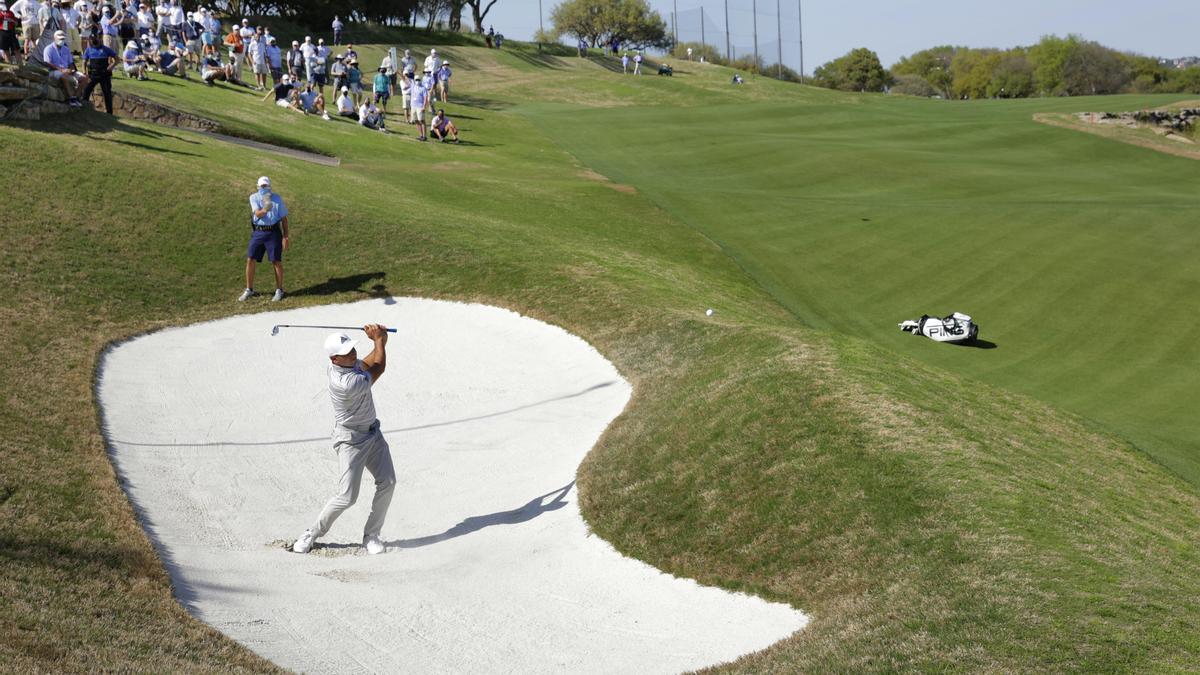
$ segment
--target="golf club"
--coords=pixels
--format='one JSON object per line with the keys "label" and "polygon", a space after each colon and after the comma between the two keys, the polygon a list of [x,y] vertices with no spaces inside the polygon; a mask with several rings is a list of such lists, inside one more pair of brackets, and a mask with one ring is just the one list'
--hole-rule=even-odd
{"label": "golf club", "polygon": [[[320,329],[343,330],[364,330],[361,326],[356,327],[352,326],[311,325],[276,325],[272,327],[271,335],[276,336],[281,328],[307,328]],[[387,328],[386,331],[390,333],[397,333],[397,328]]]}

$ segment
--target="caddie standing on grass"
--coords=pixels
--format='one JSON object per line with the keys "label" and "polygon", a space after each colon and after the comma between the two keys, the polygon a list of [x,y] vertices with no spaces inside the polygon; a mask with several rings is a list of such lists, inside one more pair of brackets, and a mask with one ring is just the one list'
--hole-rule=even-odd
{"label": "caddie standing on grass", "polygon": [[282,255],[290,246],[288,212],[280,196],[272,192],[270,179],[266,176],[261,176],[257,182],[258,190],[249,196],[252,232],[248,247],[245,272],[246,286],[237,301],[243,301],[257,294],[253,289],[256,262],[261,262],[265,254],[273,265],[276,287],[272,301],[280,301],[284,298]]}
{"label": "caddie standing on grass", "polygon": [[333,444],[338,457],[339,477],[337,492],[326,504],[314,524],[293,543],[292,550],[297,553],[308,553],[317,539],[326,534],[337,518],[356,502],[364,469],[370,472],[375,482],[375,491],[370,512],[364,528],[363,546],[369,555],[384,553],[386,548],[380,536],[394,490],[396,479],[389,447],[381,432],[370,390],[386,370],[386,356],[387,328],[378,324],[368,324],[363,329],[373,344],[373,350],[365,359],[358,360],[354,340],[344,333],[333,333],[326,338],[324,347],[330,361],[328,368],[329,388],[334,413]]}

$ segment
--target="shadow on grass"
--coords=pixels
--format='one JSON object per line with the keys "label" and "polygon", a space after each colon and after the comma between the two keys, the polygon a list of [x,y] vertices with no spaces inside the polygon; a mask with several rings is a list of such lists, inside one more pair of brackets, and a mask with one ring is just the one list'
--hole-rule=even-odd
{"label": "shadow on grass", "polygon": [[494,111],[500,111],[506,109],[509,105],[490,99],[460,94],[455,96],[455,103],[459,105],[487,110]]}
{"label": "shadow on grass", "polygon": [[506,50],[506,53],[525,63],[536,67],[560,70],[567,67],[566,63],[562,58],[548,53],[530,52],[522,50]]}
{"label": "shadow on grass", "polygon": [[118,132],[150,140],[167,139],[190,145],[200,145],[199,141],[186,138],[181,134],[173,134],[132,125],[121,118],[98,111],[84,110],[64,115],[50,116],[34,122],[19,122],[13,123],[45,133],[67,134],[86,137],[92,140],[131,146],[150,151],[191,156],[200,156],[193,153],[167,149],[136,142],[98,137],[90,134],[103,134]]}
{"label": "shadow on grass", "polygon": [[[350,292],[357,292],[372,298],[390,298],[391,294],[382,282],[386,277],[386,272],[365,273],[331,278],[326,281],[289,292],[289,296],[319,296]],[[375,280],[381,280],[367,289],[361,288],[366,284]]]}
{"label": "shadow on grass", "polygon": [[958,343],[958,346],[970,348],[982,349],[987,350],[995,349],[999,346],[996,343],[986,340],[977,339],[968,343]]}

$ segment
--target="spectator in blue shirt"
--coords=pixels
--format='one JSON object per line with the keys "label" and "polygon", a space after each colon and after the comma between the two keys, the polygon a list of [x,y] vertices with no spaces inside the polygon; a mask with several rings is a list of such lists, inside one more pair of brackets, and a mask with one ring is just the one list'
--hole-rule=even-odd
{"label": "spectator in blue shirt", "polygon": [[290,247],[289,232],[288,211],[280,196],[272,192],[270,178],[263,176],[256,181],[258,190],[249,196],[249,202],[252,213],[251,217],[252,233],[248,248],[245,272],[246,286],[238,300],[242,302],[256,294],[253,287],[256,262],[261,262],[265,254],[273,265],[276,287],[272,301],[279,301],[284,298],[282,252]]}
{"label": "spectator in blue shirt", "polygon": [[452,75],[452,72],[449,66],[449,61],[443,61],[441,66],[435,75],[437,86],[437,90],[442,103],[446,103],[449,89],[449,81]]}
{"label": "spectator in blue shirt", "polygon": [[53,43],[44,48],[43,59],[50,70],[49,75],[51,79],[60,81],[72,107],[81,107],[81,103],[78,98],[80,88],[85,82],[83,77],[76,70],[72,53],[66,43],[66,33],[60,30],[55,32]]}
{"label": "spectator in blue shirt", "polygon": [[102,39],[94,36],[89,47],[83,53],[83,58],[89,77],[89,81],[83,92],[83,99],[89,99],[95,87],[99,85],[102,91],[106,112],[113,115],[112,72],[117,63],[117,55],[115,51],[103,45]]}

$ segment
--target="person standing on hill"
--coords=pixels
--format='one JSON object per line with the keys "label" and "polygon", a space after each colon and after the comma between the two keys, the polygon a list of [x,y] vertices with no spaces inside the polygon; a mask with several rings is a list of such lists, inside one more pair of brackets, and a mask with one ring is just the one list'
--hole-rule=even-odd
{"label": "person standing on hill", "polygon": [[341,44],[341,40],[344,24],[336,14],[331,25],[333,32],[334,45],[336,46]]}
{"label": "person standing on hill", "polygon": [[101,87],[106,111],[109,115],[113,115],[112,72],[116,65],[118,58],[116,52],[109,48],[104,46],[101,39],[93,37],[91,46],[85,50],[82,57],[90,80],[83,91],[83,99],[88,100],[97,84]]}
{"label": "person standing on hill", "polygon": [[424,71],[431,74],[437,71],[440,66],[440,58],[438,57],[436,49],[431,49],[429,54],[424,61]]}
{"label": "person standing on hill", "polygon": [[317,539],[325,535],[339,516],[357,501],[364,470],[370,472],[376,484],[370,512],[364,527],[363,548],[371,555],[385,553],[386,547],[380,537],[396,484],[395,470],[389,447],[381,431],[373,401],[372,388],[386,370],[387,327],[379,324],[368,324],[362,328],[373,344],[372,352],[362,360],[358,359],[354,340],[344,333],[333,333],[325,339],[324,348],[329,360],[327,369],[330,395],[334,413],[334,427],[331,435],[339,466],[337,491],[324,507],[314,523],[291,546],[292,552],[305,554],[311,551]]}
{"label": "person standing on hill", "polygon": [[17,29],[19,22],[15,14],[9,10],[6,4],[0,0],[0,51],[7,62],[19,64],[23,55],[17,35]]}
{"label": "person standing on hill", "polygon": [[633,59],[634,63],[634,75],[641,75],[640,68],[641,64],[643,60],[643,57],[640,51],[637,51]]}
{"label": "person standing on hill", "polygon": [[411,109],[410,114],[412,122],[417,125],[418,134],[417,141],[426,141],[425,109],[428,104],[429,91],[423,83],[424,82],[414,80],[411,85]]}
{"label": "person standing on hill", "polygon": [[628,68],[630,60],[628,53],[624,53],[621,58],[623,74],[628,74]]}
{"label": "person standing on hill", "polygon": [[248,248],[245,272],[246,286],[238,301],[243,301],[257,294],[253,289],[256,262],[261,262],[265,254],[273,265],[276,287],[272,301],[281,301],[284,296],[282,255],[290,247],[290,233],[287,208],[280,196],[272,192],[270,178],[262,175],[257,182],[258,190],[249,197],[252,233]]}

